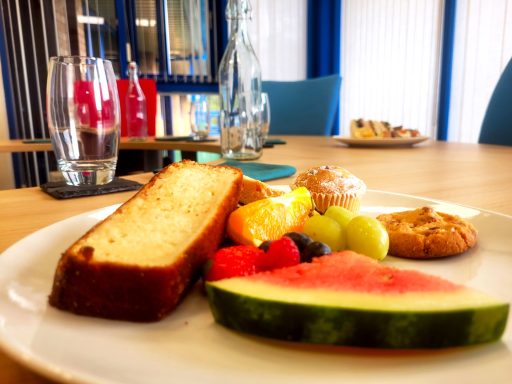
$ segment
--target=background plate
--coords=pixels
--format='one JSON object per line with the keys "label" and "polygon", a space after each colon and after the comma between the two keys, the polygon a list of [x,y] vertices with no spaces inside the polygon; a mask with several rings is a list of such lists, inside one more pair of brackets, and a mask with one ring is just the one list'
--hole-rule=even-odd
{"label": "background plate", "polygon": [[353,147],[392,147],[411,146],[418,143],[425,141],[430,138],[426,136],[421,136],[410,138],[396,138],[364,139],[360,139],[348,137],[338,136],[332,136],[337,141]]}
{"label": "background plate", "polygon": [[[142,324],[106,320],[78,316],[49,307],[47,302],[57,261],[61,252],[95,223],[114,210],[114,206],[73,217],[37,231],[12,246],[0,256],[0,347],[20,363],[56,380],[94,384],[131,383],[157,384],[164,383],[263,383],[268,384],[299,383],[420,383],[453,382],[476,383],[509,383],[512,376],[512,334],[510,317],[504,337],[500,342],[473,347],[426,351],[396,351],[307,345],[273,341],[233,332],[214,323],[205,298],[197,288],[189,295],[174,313],[158,323]],[[453,281],[475,287],[508,302],[512,302],[512,235],[512,217],[437,201],[369,190],[363,201],[363,212],[370,215],[413,208],[428,204],[439,210],[460,215],[473,223],[479,231],[479,242],[475,248],[462,255],[441,260],[421,261],[387,258],[384,263],[416,269],[443,276]]]}

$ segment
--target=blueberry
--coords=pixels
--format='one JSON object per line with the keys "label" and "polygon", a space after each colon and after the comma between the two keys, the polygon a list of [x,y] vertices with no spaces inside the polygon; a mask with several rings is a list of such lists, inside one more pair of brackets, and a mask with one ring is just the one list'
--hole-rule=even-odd
{"label": "blueberry", "polygon": [[269,247],[272,242],[273,241],[268,240],[263,242],[262,242],[258,248],[264,251],[265,252],[267,252]]}
{"label": "blueberry", "polygon": [[332,253],[332,252],[329,246],[321,242],[315,241],[309,244],[304,250],[301,254],[301,262],[311,262],[314,256],[315,257],[322,256],[328,254]]}
{"label": "blueberry", "polygon": [[307,234],[298,232],[290,232],[283,235],[290,238],[291,238],[297,246],[298,249],[301,254],[312,241],[313,241]]}

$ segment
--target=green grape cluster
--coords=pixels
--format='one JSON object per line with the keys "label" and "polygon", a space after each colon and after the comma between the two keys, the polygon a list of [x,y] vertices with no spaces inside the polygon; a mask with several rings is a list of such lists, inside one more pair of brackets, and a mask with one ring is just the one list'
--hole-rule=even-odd
{"label": "green grape cluster", "polygon": [[310,217],[305,223],[302,231],[314,240],[322,242],[326,244],[334,251],[339,251],[347,249],[363,254],[378,260],[382,260],[387,254],[389,247],[389,239],[387,231],[381,223],[376,219],[372,217],[364,215],[356,215],[352,212],[340,206],[330,206],[323,215],[315,215]]}

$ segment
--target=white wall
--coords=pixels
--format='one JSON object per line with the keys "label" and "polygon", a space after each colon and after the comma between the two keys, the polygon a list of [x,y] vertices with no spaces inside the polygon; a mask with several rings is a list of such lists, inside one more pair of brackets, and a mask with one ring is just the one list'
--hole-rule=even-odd
{"label": "white wall", "polygon": [[[0,189],[5,189],[14,188],[14,180],[12,170],[12,164],[11,155],[7,153],[0,153]],[[0,64],[0,140],[5,140],[9,139],[8,126],[7,115],[6,110],[4,89],[3,82],[3,78],[1,75],[1,62]]]}

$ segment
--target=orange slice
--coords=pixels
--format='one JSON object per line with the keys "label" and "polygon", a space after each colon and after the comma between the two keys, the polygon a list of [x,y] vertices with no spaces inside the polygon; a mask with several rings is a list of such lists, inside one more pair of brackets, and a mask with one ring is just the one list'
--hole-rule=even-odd
{"label": "orange slice", "polygon": [[242,244],[259,246],[263,241],[278,239],[288,232],[296,231],[300,231],[313,208],[310,192],[304,187],[301,187],[283,195],[255,201],[239,208],[232,212],[228,219],[227,230],[228,236],[237,243]]}

